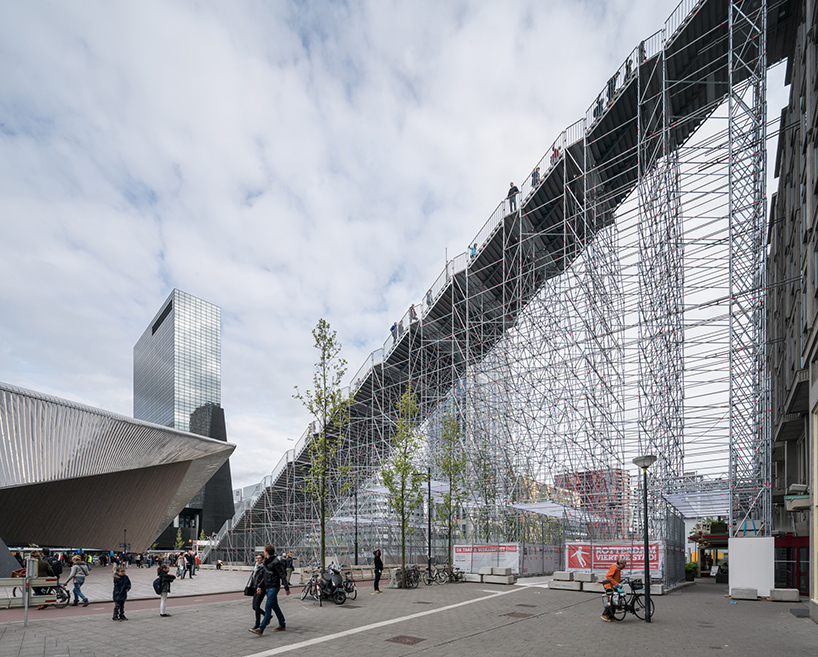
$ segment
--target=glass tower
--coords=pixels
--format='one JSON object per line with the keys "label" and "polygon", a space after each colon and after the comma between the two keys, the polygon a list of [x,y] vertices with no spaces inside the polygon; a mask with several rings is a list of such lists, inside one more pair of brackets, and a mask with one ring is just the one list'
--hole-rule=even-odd
{"label": "glass tower", "polygon": [[221,405],[221,337],[220,308],[175,288],[134,347],[134,418],[147,421],[185,431],[190,431],[191,416],[196,409],[207,404]]}

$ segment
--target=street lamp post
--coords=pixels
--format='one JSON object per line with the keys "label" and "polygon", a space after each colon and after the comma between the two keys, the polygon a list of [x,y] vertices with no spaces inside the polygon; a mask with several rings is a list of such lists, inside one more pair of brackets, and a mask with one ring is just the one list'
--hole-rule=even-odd
{"label": "street lamp post", "polygon": [[358,531],[358,496],[357,485],[354,491],[355,516],[354,531],[354,557],[355,565],[359,565],[359,554]]}
{"label": "street lamp post", "polygon": [[431,494],[431,467],[428,465],[427,495],[428,499],[427,502],[428,506],[427,521],[427,535],[428,539],[427,556],[427,573],[431,575],[431,540],[432,542],[431,527],[432,501]]}
{"label": "street lamp post", "polygon": [[642,469],[643,475],[643,515],[644,537],[644,565],[645,607],[645,622],[651,623],[650,598],[650,587],[651,583],[650,576],[649,551],[648,510],[647,485],[647,470],[658,458],[654,455],[645,455],[634,458],[632,462],[638,467]]}

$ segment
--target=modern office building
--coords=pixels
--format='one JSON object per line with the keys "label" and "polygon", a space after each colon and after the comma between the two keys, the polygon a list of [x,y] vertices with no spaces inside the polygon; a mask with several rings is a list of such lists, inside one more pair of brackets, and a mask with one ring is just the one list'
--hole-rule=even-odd
{"label": "modern office building", "polygon": [[235,446],[220,441],[138,420],[0,382],[0,536],[9,545],[37,545],[121,550],[124,542],[134,551],[146,550],[159,532],[181,511],[186,503],[226,462]]}
{"label": "modern office building", "polygon": [[191,414],[198,408],[207,404],[221,405],[221,312],[219,307],[174,288],[169,296],[134,347],[134,417],[185,431],[189,430]]}
{"label": "modern office building", "polygon": [[802,0],[797,3],[797,26],[787,61],[786,84],[790,85],[789,103],[781,112],[780,132],[775,164],[778,189],[771,199],[769,219],[768,298],[768,360],[771,379],[772,439],[772,534],[775,538],[775,587],[798,589],[802,595],[810,595],[810,614],[818,622],[818,496],[818,313],[818,34],[818,1]]}
{"label": "modern office building", "polygon": [[[227,441],[224,413],[221,405],[221,312],[219,307],[175,288],[163,304],[134,347],[134,417],[220,440]],[[233,515],[232,485],[229,465],[227,461],[158,538],[158,548],[172,548],[180,529],[184,543],[188,546],[203,533],[208,536],[218,531],[224,522]]]}

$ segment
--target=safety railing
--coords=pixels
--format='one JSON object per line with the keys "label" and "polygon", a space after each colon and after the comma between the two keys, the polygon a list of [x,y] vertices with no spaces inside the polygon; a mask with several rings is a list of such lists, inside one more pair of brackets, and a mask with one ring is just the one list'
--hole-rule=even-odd
{"label": "safety railing", "polygon": [[647,39],[640,43],[640,49],[645,52],[640,52],[640,62],[643,62],[654,57],[660,53],[664,46],[664,41],[665,31],[661,30],[653,34]]}
{"label": "safety railing", "polygon": [[665,32],[669,41],[675,36],[675,32],[685,23],[687,18],[693,14],[693,10],[705,0],[682,0],[670,16],[665,23]]}
{"label": "safety railing", "polygon": [[[550,173],[551,169],[557,166],[561,160],[566,144],[566,133],[564,130],[555,141],[550,145],[545,154],[538,163],[521,186],[521,193],[522,203],[524,206],[528,199],[542,183]],[[535,184],[535,179],[533,175],[535,171],[539,173],[538,180]]]}
{"label": "safety railing", "polygon": [[567,128],[565,132],[566,136],[566,148],[568,148],[574,144],[584,139],[585,131],[585,119],[581,119],[576,122]]}
{"label": "safety railing", "polygon": [[606,85],[586,112],[586,122],[589,128],[596,121],[604,115],[608,108],[612,106],[620,92],[636,76],[639,58],[639,48],[637,47],[630,53],[622,64],[608,81]]}

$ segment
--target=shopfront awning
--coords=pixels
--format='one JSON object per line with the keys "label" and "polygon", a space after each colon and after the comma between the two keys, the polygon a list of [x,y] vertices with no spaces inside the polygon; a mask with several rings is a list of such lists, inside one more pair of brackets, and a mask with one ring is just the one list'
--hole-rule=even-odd
{"label": "shopfront awning", "polygon": [[730,494],[728,489],[706,491],[665,494],[664,498],[686,518],[716,517],[729,515],[730,509]]}

